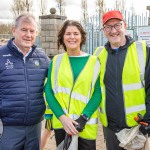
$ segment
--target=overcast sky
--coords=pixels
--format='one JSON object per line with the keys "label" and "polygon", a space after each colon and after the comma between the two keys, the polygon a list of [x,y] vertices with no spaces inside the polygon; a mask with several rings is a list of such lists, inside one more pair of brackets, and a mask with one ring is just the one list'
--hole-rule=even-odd
{"label": "overcast sky", "polygon": [[[81,12],[80,5],[81,0],[66,0],[67,5],[66,10],[67,17],[70,19],[77,19],[79,20],[81,16]],[[4,21],[12,18],[11,8],[12,2],[14,0],[0,0],[0,21]],[[132,1],[134,3],[134,7],[137,13],[145,12],[143,11],[146,10],[146,6],[149,5],[150,7],[150,0],[126,0],[126,7],[129,9],[131,6]],[[88,2],[88,8],[90,15],[94,14],[95,12],[94,0],[87,0]],[[113,7],[115,2],[115,0],[105,0],[106,7],[109,8]],[[46,5],[50,8],[53,7],[57,7],[55,0],[46,0],[48,4]],[[39,0],[33,0],[34,4],[34,11],[38,11],[38,7],[37,5]],[[38,14],[37,12],[36,14]]]}
{"label": "overcast sky", "polygon": [[13,0],[0,0],[0,18],[5,19],[6,19],[10,18],[11,14],[10,9],[12,1]]}

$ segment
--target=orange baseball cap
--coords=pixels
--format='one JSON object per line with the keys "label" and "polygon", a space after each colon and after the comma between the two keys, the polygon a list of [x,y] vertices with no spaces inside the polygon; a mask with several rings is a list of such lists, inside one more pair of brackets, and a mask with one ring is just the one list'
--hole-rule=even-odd
{"label": "orange baseball cap", "polygon": [[103,26],[108,20],[116,18],[117,19],[119,19],[123,21],[124,20],[123,17],[122,13],[120,11],[116,10],[111,10],[113,11],[105,12],[107,13],[103,14],[102,21]]}

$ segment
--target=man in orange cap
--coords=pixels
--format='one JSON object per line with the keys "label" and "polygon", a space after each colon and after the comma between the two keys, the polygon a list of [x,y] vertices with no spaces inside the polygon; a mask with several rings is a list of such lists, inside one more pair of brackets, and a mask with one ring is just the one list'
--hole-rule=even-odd
{"label": "man in orange cap", "polygon": [[[127,26],[121,12],[117,10],[113,10],[108,12],[103,15],[102,20],[103,27],[102,29],[105,35],[108,40],[104,47],[98,47],[95,51],[94,55],[97,55],[100,61],[101,66],[100,77],[100,85],[102,89],[102,100],[100,106],[100,119],[103,125],[104,132],[104,136],[106,140],[106,144],[107,150],[123,150],[123,148],[119,147],[119,142],[115,133],[116,133],[125,128],[129,128],[137,125],[137,123],[134,119],[139,112],[143,117],[143,122],[150,124],[150,49],[144,40],[140,42],[134,40],[125,34]],[[144,135],[150,132],[143,124],[140,128],[140,130]]]}

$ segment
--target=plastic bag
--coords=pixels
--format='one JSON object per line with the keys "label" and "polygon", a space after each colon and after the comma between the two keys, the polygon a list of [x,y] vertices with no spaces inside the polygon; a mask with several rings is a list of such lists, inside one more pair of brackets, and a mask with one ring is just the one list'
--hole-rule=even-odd
{"label": "plastic bag", "polygon": [[[72,140],[70,144],[68,149],[66,150],[78,150],[78,135],[74,135],[73,137],[72,135]],[[56,149],[57,150],[63,150],[64,143],[64,139],[58,146]]]}
{"label": "plastic bag", "polygon": [[149,138],[147,134],[146,136],[146,140],[144,148],[141,149],[143,150],[150,150],[150,136]]}
{"label": "plastic bag", "polygon": [[[139,149],[138,150],[143,148],[145,144],[146,138],[139,130],[140,125],[139,125],[135,127],[133,127],[130,129],[124,129],[117,133],[116,132],[117,137],[120,142],[119,146],[125,148],[123,149],[131,150],[135,150]],[[144,150],[148,150],[150,149],[146,149]]]}

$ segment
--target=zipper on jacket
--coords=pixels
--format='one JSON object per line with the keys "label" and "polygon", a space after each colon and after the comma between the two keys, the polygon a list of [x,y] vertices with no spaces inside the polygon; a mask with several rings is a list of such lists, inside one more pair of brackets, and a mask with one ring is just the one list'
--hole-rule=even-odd
{"label": "zipper on jacket", "polygon": [[24,68],[25,76],[26,90],[27,97],[26,98],[26,108],[25,115],[24,124],[26,122],[28,114],[28,111],[29,107],[28,109],[29,105],[28,107],[29,103],[29,96],[28,95],[29,91],[28,86],[28,82],[27,69],[25,59],[24,61]]}
{"label": "zipper on jacket", "polygon": [[[118,52],[119,48],[117,48],[116,51],[116,88],[117,90],[118,88],[117,87],[118,75]],[[116,96],[118,97],[118,91],[116,90]]]}

